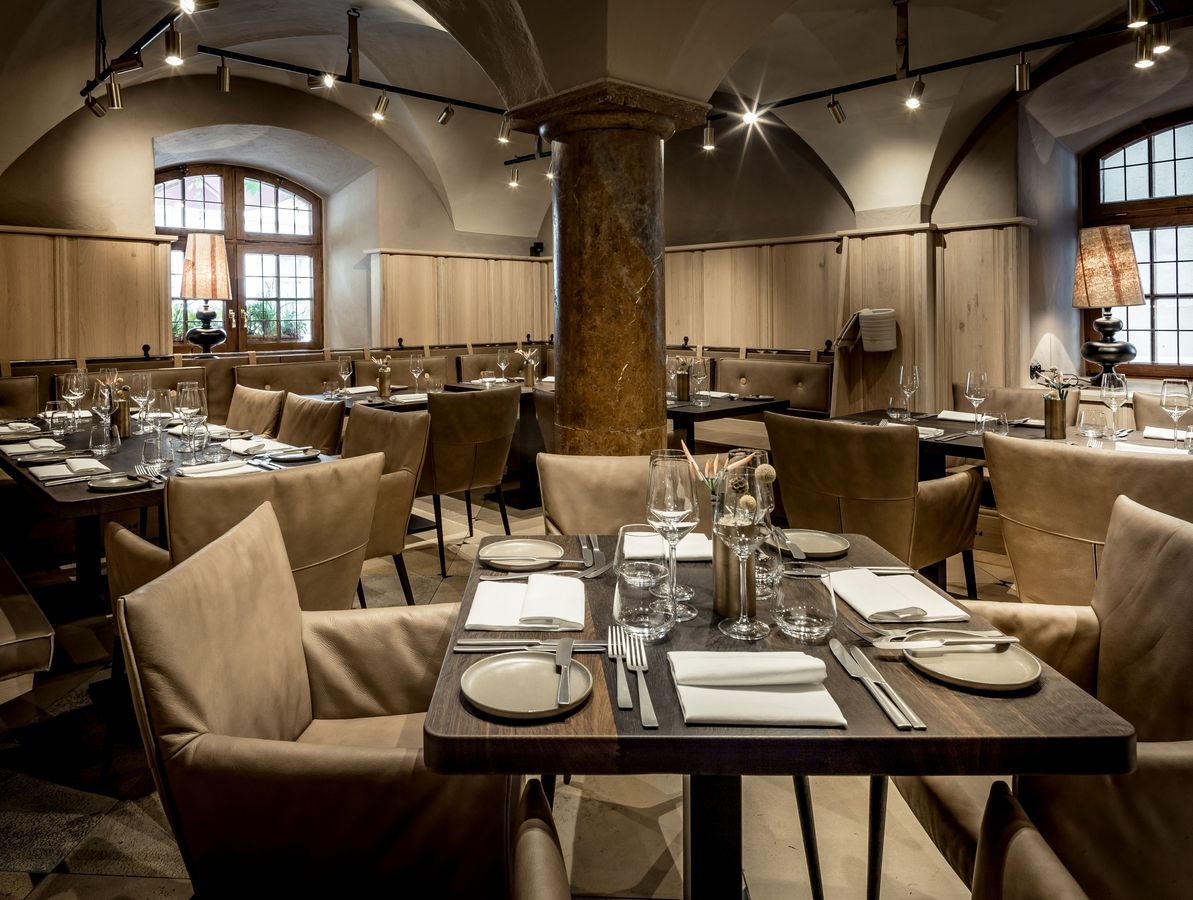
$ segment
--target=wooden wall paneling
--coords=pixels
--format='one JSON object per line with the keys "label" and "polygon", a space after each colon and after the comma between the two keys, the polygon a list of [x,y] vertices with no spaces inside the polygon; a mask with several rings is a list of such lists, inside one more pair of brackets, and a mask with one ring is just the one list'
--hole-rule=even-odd
{"label": "wooden wall paneling", "polygon": [[822,350],[825,340],[835,340],[840,328],[838,309],[842,251],[839,240],[774,245],[770,249],[770,331],[773,346]]}
{"label": "wooden wall paneling", "polygon": [[547,325],[546,308],[542,270],[546,267],[545,263],[522,260],[497,259],[493,261],[493,283],[490,316],[492,341],[511,341],[523,339],[528,332],[536,339],[546,339],[551,330]]}
{"label": "wooden wall paneling", "polygon": [[1030,316],[1029,225],[1006,226],[1002,231],[1006,279],[1006,299],[1004,315],[1005,327],[1005,355],[1008,386],[1024,386],[1029,384],[1028,366],[1033,349],[1030,343]]}
{"label": "wooden wall paneling", "polygon": [[489,314],[492,293],[491,260],[459,257],[450,257],[441,259],[442,283],[437,297],[439,330],[436,340],[441,343],[483,342],[493,340]]}
{"label": "wooden wall paneling", "polygon": [[665,259],[665,331],[667,344],[681,344],[685,335],[693,346],[706,344],[704,337],[704,296],[703,269],[704,253],[700,251],[677,251],[667,253]]}
{"label": "wooden wall paneling", "polygon": [[56,354],[55,334],[59,312],[55,302],[55,238],[47,236],[0,233],[0,359],[53,358]]}
{"label": "wooden wall paneling", "polygon": [[84,356],[140,355],[142,344],[150,344],[152,352],[169,352],[170,346],[162,332],[162,316],[169,294],[156,244],[116,240],[72,239],[75,243],[74,275],[77,316],[76,352]]}
{"label": "wooden wall paneling", "polygon": [[396,346],[399,338],[412,345],[438,342],[438,330],[436,318],[439,274],[437,260],[434,256],[406,254],[379,254],[382,260],[381,270],[383,281],[379,319],[381,328],[379,344],[383,346]]}
{"label": "wooden wall paneling", "polygon": [[704,332],[701,344],[725,346],[763,346],[768,342],[770,330],[769,297],[769,246],[750,246],[703,251],[703,286]]}

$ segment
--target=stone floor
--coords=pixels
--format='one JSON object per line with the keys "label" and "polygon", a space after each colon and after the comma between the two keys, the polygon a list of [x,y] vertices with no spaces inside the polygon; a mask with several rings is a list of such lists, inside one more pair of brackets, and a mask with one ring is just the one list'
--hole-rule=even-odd
{"label": "stone floor", "polygon": [[[110,625],[90,620],[60,630],[60,652],[66,659],[31,694],[0,707],[0,900],[58,898],[142,900],[191,897],[187,875],[156,797],[135,730],[127,729],[118,739],[111,773],[102,778],[99,765],[104,734],[100,712],[110,677],[94,651],[110,633]],[[678,776],[577,777],[558,789],[555,813],[576,897],[681,898],[682,846],[681,781]],[[744,787],[745,877],[753,900],[807,895],[807,879],[790,778],[746,778]],[[864,897],[866,830],[866,779],[817,778],[813,784],[826,895],[833,898]],[[895,790],[890,792],[883,896],[959,900],[969,894],[932,845]],[[418,603],[459,600],[481,535],[501,533],[500,517],[490,503],[479,511],[475,539],[468,540],[463,503],[446,499],[449,539],[449,578],[440,579],[434,541],[413,539],[405,556]],[[364,582],[370,607],[403,603],[391,561],[375,560],[366,564]],[[994,552],[977,551],[980,596],[987,599],[1006,597],[1010,575],[1006,559]],[[514,533],[542,533],[541,511],[510,512]],[[949,562],[950,589],[963,594],[960,560]],[[418,503],[415,511],[430,516],[429,503]]]}

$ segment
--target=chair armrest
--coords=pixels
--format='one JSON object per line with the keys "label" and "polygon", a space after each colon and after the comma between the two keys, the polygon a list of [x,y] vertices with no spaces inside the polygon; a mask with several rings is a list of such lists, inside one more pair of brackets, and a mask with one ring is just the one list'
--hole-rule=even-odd
{"label": "chair armrest", "polygon": [[1100,630],[1099,622],[1092,608],[1087,606],[1063,606],[1026,603],[970,600],[962,602],[973,612],[989,620],[994,627],[1005,633],[1019,638],[1024,647],[1088,692],[1093,693],[1096,677]]}
{"label": "chair armrest", "polygon": [[171,568],[171,559],[168,551],[143,539],[128,529],[115,523],[109,523],[106,530],[105,543],[110,596],[114,605],[117,599],[156,579]]}
{"label": "chair armrest", "polygon": [[512,831],[513,856],[511,900],[571,900],[570,883],[551,811],[539,780],[531,779],[525,786],[517,809]]}
{"label": "chair armrest", "polygon": [[426,712],[459,610],[459,604],[434,604],[430,606],[303,612],[303,640],[315,718],[353,718]]}
{"label": "chair armrest", "polygon": [[980,470],[970,469],[940,478],[920,481],[917,488],[910,566],[920,568],[938,562],[973,546],[982,482]]}

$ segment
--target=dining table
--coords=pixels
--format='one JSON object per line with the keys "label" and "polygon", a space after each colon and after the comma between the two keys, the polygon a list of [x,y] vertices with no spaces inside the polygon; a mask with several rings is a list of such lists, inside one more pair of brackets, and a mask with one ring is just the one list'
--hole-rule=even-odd
{"label": "dining table", "polygon": [[689,447],[696,448],[696,423],[720,419],[743,417],[768,412],[782,412],[790,409],[790,400],[785,398],[727,394],[723,396],[708,396],[703,404],[698,404],[694,398],[686,401],[667,400],[666,417],[671,420],[677,433],[682,432]]}
{"label": "dining table", "polygon": [[[679,581],[694,588],[697,618],[675,626],[663,641],[648,645],[646,679],[659,727],[643,728],[636,691],[634,709],[617,708],[613,667],[603,654],[582,654],[575,659],[592,672],[594,684],[586,703],[567,714],[539,721],[505,721],[478,710],[462,695],[461,678],[483,656],[455,651],[458,640],[467,637],[558,639],[561,632],[483,632],[464,629],[484,567],[479,561],[471,572],[425,720],[424,755],[429,767],[446,773],[675,774],[685,775],[684,894],[691,898],[741,897],[743,823],[741,778],[752,775],[869,775],[885,800],[885,776],[904,774],[938,775],[1127,773],[1134,767],[1135,735],[1131,725],[1045,663],[1035,685],[1010,693],[990,693],[947,686],[916,671],[896,652],[865,649],[866,655],[928,727],[921,731],[896,730],[862,684],[849,676],[823,643],[801,643],[774,628],[761,642],[739,642],[720,633],[712,604],[712,568],[708,562],[680,562]],[[824,661],[828,673],[824,685],[848,721],[844,728],[686,725],[666,653],[684,650],[766,652],[798,650]],[[613,620],[614,571],[586,581],[584,629],[567,634],[579,640],[604,640]],[[864,536],[849,534],[847,554],[822,564],[829,568],[902,565],[895,557]],[[832,636],[851,646],[860,642],[844,621],[861,626],[861,620],[842,602]],[[583,551],[576,537],[549,535],[567,558],[578,558]],[[617,538],[600,535],[598,545],[612,560]],[[974,613],[965,628],[989,628],[990,624]],[[914,576],[953,605],[961,605],[920,576]],[[759,603],[761,616],[768,619],[767,605]],[[503,537],[482,540],[482,548]]]}

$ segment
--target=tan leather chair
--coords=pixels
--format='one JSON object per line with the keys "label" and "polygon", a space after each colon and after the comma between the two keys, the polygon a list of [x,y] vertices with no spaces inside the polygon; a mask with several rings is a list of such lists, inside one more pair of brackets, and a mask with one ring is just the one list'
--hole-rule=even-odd
{"label": "tan leather chair", "polygon": [[726,357],[716,359],[716,390],[752,394],[768,394],[788,401],[791,408],[827,414],[830,408],[833,365],[792,360],[745,359]]}
{"label": "tan leather chair", "polygon": [[[1036,388],[995,387],[990,389],[990,397],[979,407],[979,412],[984,414],[993,411],[1004,412],[1009,419],[1021,418],[1044,419],[1044,407],[1043,398],[1048,391]],[[1065,414],[1066,425],[1071,427],[1076,425],[1080,401],[1080,391],[1072,390],[1066,395]],[[953,383],[952,388],[953,409],[972,413],[974,409],[972,403],[965,397],[964,384]]]}
{"label": "tan leather chair", "polygon": [[286,396],[285,391],[269,391],[246,387],[238,384],[234,388],[225,424],[229,429],[241,429],[250,431],[255,435],[271,437],[277,434],[278,426]]}
{"label": "tan leather chair", "polygon": [[117,601],[116,616],[140,729],[157,789],[198,896],[501,897],[508,883],[504,860],[513,786],[508,776],[446,776],[427,770],[422,760],[423,719],[459,607],[453,604],[335,612],[302,612],[287,562],[287,550],[272,507],[267,502],[221,537],[155,581]]}
{"label": "tan leather chair", "polygon": [[110,592],[113,597],[128,593],[197,553],[266,501],[271,502],[278,515],[303,610],[350,609],[368,545],[384,460],[382,453],[351,459],[325,462],[277,472],[210,478],[171,477],[166,483],[165,498],[170,550],[165,550],[110,522],[106,536]]}
{"label": "tan leather chair", "polygon": [[316,448],[324,455],[336,455],[339,451],[344,424],[345,401],[341,400],[332,401],[302,397],[295,394],[287,394],[277,435],[279,441],[296,446],[310,446]]}
{"label": "tan leather chair", "polygon": [[[497,353],[483,353],[463,354],[457,358],[458,373],[460,382],[472,381],[480,378],[482,371],[489,370],[500,378],[501,372],[497,364]],[[510,347],[509,352],[509,363],[505,371],[506,377],[513,379],[521,379],[525,365],[525,360]]]}
{"label": "tan leather chair", "polygon": [[[1133,774],[1116,776],[1061,775],[1019,777],[1015,794],[1033,823],[1076,881],[1092,897],[1184,898],[1193,879],[1193,820],[1188,799],[1193,789],[1193,698],[1180,675],[1193,663],[1193,604],[1189,604],[1189,585],[1193,583],[1193,524],[1144,507],[1124,496],[1116,501],[1107,537],[1104,562],[1090,606],[1072,607],[977,601],[969,605],[1005,633],[1017,635],[1027,648],[1087,690],[1136,727],[1137,765]],[[969,883],[982,805],[991,777],[904,777],[894,779],[913,811],[959,875]]]}
{"label": "tan leather chair", "polygon": [[[398,413],[356,405],[349,416],[343,447],[343,458],[350,458],[376,452],[384,453],[385,463],[379,486],[366,557],[392,556],[407,604],[413,605],[415,601],[403,557],[409,520],[426,451],[431,418],[427,412],[411,411]],[[363,586],[358,581],[358,594],[362,607],[367,606]]]}
{"label": "tan leather chair", "polygon": [[554,453],[556,448],[555,435],[555,393],[551,391],[536,389],[534,393],[534,399],[536,418],[543,440],[545,452]]}
{"label": "tan leather chair", "polygon": [[33,597],[4,557],[0,555],[0,705],[33,689],[34,673],[49,670],[52,661],[55,632]]}
{"label": "tan leather chair", "polygon": [[37,375],[0,377],[0,419],[35,417],[42,411],[39,402],[39,380]]}
{"label": "tan leather chair", "polygon": [[[865,534],[916,570],[934,566],[937,584],[943,584],[943,562],[956,553],[971,554],[982,481],[978,471],[971,469],[938,479],[918,481],[919,438],[915,428],[905,426],[877,427],[767,413],[765,420],[788,521],[792,527]],[[967,589],[971,597],[976,594],[967,560]]]}
{"label": "tan leather chair", "polygon": [[511,894],[512,900],[571,900],[570,885],[550,807],[540,782],[536,779],[530,779],[523,789],[511,835],[513,864]]}
{"label": "tan leather chair", "polygon": [[1118,496],[1123,494],[1147,506],[1184,519],[1193,519],[1193,460],[1186,456],[1168,456],[1087,448],[1059,442],[987,435],[984,440],[985,454],[1003,528],[1003,538],[1014,573],[1019,599],[1024,602],[1085,605],[1090,602],[1113,506]]}
{"label": "tan leather chair", "polygon": [[519,387],[512,386],[483,391],[441,392],[428,394],[428,408],[431,418],[430,438],[419,482],[419,493],[432,495],[436,524],[441,575],[447,577],[440,494],[464,493],[468,509],[469,535],[472,536],[471,492],[474,488],[495,488],[505,534],[511,534],[501,485],[518,420],[521,392]]}
{"label": "tan leather chair", "polygon": [[[1132,395],[1132,407],[1136,430],[1143,431],[1147,426],[1168,429],[1173,429],[1173,419],[1160,407],[1160,395],[1135,391]],[[1187,413],[1180,421],[1177,427],[1183,430],[1193,425],[1193,416]]]}

